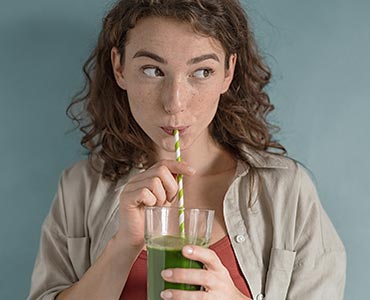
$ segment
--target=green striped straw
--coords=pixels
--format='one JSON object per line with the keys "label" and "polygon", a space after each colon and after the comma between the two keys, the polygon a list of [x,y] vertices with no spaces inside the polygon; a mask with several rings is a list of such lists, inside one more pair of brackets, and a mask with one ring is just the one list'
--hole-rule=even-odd
{"label": "green striped straw", "polygon": [[[183,175],[178,173],[177,180],[179,187],[178,195],[179,205],[179,224],[180,234],[183,238],[185,235],[184,212],[184,203],[183,182]],[[176,128],[173,133],[174,135],[175,140],[175,144],[176,160],[181,163],[180,143],[179,136],[179,132]]]}

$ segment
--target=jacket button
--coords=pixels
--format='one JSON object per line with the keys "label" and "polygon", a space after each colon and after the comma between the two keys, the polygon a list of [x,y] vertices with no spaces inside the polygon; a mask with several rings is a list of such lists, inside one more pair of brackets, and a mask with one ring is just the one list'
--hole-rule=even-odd
{"label": "jacket button", "polygon": [[244,240],[246,240],[244,235],[240,234],[235,237],[235,241],[238,243],[242,243],[246,241]]}
{"label": "jacket button", "polygon": [[263,300],[264,299],[264,295],[262,294],[258,294],[256,298],[256,300]]}

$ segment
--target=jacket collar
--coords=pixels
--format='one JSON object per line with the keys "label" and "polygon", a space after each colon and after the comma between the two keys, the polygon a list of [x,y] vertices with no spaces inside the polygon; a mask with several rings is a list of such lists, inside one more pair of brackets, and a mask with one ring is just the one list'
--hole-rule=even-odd
{"label": "jacket collar", "polygon": [[248,163],[242,161],[238,161],[236,172],[236,176],[240,176],[244,175],[248,172],[250,168],[261,169],[288,169],[288,159],[287,157],[269,152],[254,149],[249,146],[244,146],[244,153],[248,159]]}

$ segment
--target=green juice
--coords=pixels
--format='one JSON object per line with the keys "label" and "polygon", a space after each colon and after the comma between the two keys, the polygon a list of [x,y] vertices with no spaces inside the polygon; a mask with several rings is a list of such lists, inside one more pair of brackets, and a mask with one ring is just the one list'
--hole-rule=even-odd
{"label": "green juice", "polygon": [[[182,256],[182,247],[190,243],[186,238],[171,236],[161,236],[152,238],[147,243],[147,251],[148,255],[147,266],[147,286],[148,300],[162,300],[160,294],[163,290],[168,289],[193,290],[200,290],[200,286],[195,285],[172,283],[164,281],[161,276],[161,271],[168,268],[190,268],[201,269],[203,268],[203,264],[197,261],[190,260]],[[195,244],[204,246],[203,242],[198,240]]]}

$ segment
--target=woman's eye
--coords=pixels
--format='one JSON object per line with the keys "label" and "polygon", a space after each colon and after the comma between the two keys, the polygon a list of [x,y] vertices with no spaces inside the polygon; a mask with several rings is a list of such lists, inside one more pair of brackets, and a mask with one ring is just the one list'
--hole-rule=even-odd
{"label": "woman's eye", "polygon": [[143,73],[148,76],[151,77],[159,77],[164,76],[163,72],[158,68],[156,67],[143,67]]}
{"label": "woman's eye", "polygon": [[198,78],[207,78],[211,76],[214,71],[211,69],[206,68],[204,69],[200,69],[196,71],[193,73],[193,77]]}

